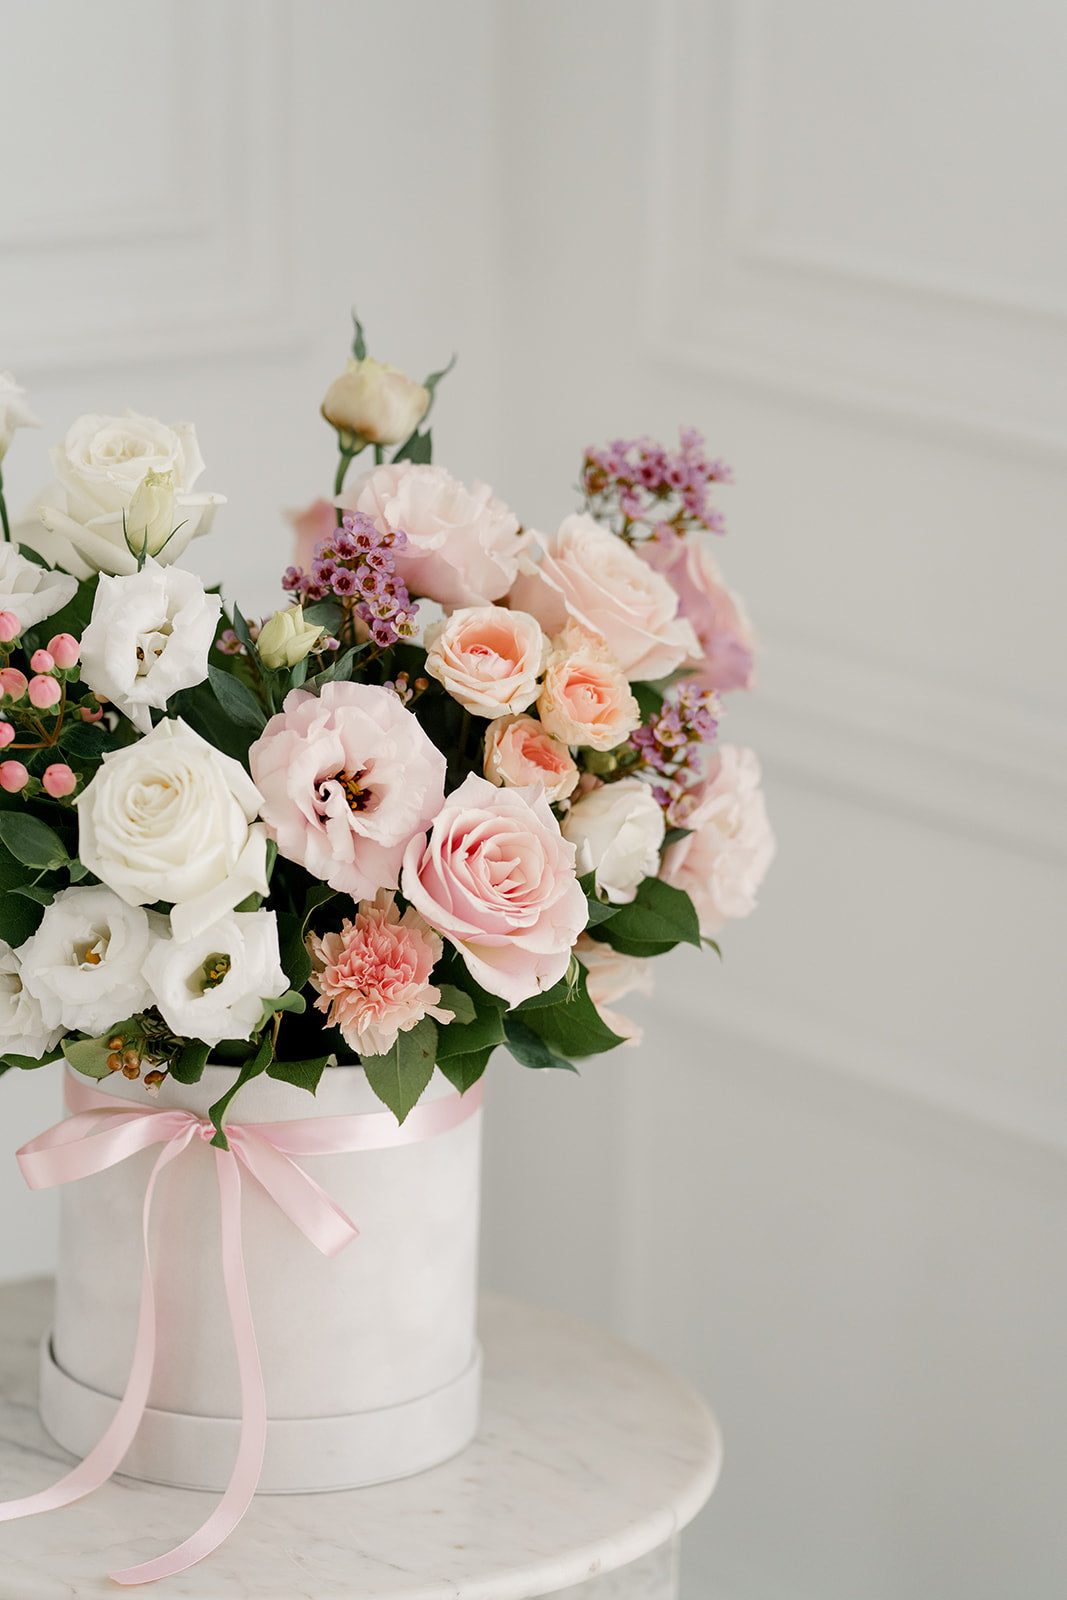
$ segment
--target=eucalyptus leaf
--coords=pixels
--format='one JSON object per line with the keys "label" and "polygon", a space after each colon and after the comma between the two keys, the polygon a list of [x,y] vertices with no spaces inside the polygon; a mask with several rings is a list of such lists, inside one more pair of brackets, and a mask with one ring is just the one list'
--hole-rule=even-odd
{"label": "eucalyptus leaf", "polygon": [[0,1057],[3,1066],[0,1070],[16,1069],[30,1070],[49,1065],[64,1058],[61,1052],[47,1052],[41,1059],[9,1052]]}
{"label": "eucalyptus leaf", "polygon": [[178,1056],[170,1064],[170,1076],[177,1082],[183,1084],[193,1084],[200,1081],[210,1053],[210,1047],[202,1041],[191,1040],[186,1042]]}
{"label": "eucalyptus leaf", "polygon": [[233,721],[261,732],[267,721],[266,714],[249,688],[234,675],[213,664],[209,664],[208,675],[211,688],[224,711]]}

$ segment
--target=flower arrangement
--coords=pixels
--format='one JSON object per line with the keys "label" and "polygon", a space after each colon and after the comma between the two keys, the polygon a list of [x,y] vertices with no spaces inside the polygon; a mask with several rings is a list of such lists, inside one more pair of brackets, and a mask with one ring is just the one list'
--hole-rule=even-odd
{"label": "flower arrangement", "polygon": [[[753,631],[710,550],[723,522],[709,495],[730,476],[689,429],[673,451],[643,438],[585,452],[581,506],[548,538],[529,530],[485,484],[462,485],[433,460],[428,415],[445,369],[419,384],[369,357],[358,321],[351,360],[321,405],[340,447],[333,493],[297,517],[298,555],[281,580],[289,604],[257,625],[177,563],[224,500],[194,490],[203,468],[194,428],[136,415],[80,417],[52,453],[55,480],[14,527],[0,498],[0,1071],[61,1061],[93,1079],[119,1071],[154,1094],[165,1078],[196,1083],[208,1060],[234,1068],[232,1085],[210,1112],[222,1147],[232,1095],[261,1072],[313,1091],[332,1064],[361,1064],[374,1091],[402,1122],[438,1067],[460,1092],[477,1082],[498,1045],[527,1067],[558,1068],[636,1037],[637,1030],[611,1007],[629,991],[649,989],[650,959],[681,943],[712,943],[728,920],[748,914],[774,851],[753,751],[717,743],[724,695],[752,684]],[[16,428],[37,423],[12,376],[0,376],[0,472]]]}

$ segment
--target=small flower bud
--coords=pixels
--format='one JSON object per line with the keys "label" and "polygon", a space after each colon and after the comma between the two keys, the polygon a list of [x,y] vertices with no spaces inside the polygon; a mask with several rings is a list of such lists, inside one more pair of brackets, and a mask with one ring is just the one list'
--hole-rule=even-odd
{"label": "small flower bud", "polygon": [[368,357],[361,361],[350,360],[346,371],[332,383],[320,407],[324,418],[340,432],[377,444],[388,445],[399,443],[409,437],[428,410],[430,402],[430,392],[397,369]]}
{"label": "small flower bud", "polygon": [[21,624],[17,615],[9,610],[2,610],[0,614],[0,643],[11,643],[18,637],[21,631]]}
{"label": "small flower bud", "polygon": [[30,665],[35,673],[44,674],[50,673],[54,670],[56,663],[51,653],[44,649],[38,649],[32,654]]}
{"label": "small flower bud", "polygon": [[16,703],[25,696],[27,688],[27,678],[19,669],[10,667],[0,669],[0,694],[9,695]]}
{"label": "small flower bud", "polygon": [[27,769],[21,762],[14,760],[8,760],[0,764],[0,788],[9,793],[17,793],[24,789],[29,781],[29,773]]}
{"label": "small flower bud", "polygon": [[140,1067],[139,1062],[135,1063],[128,1063],[122,1066],[123,1075],[132,1081],[138,1079],[140,1075]]}
{"label": "small flower bud", "polygon": [[298,605],[284,611],[276,611],[263,626],[259,634],[257,645],[260,656],[266,666],[273,669],[292,667],[305,658],[325,631],[321,626],[314,626],[305,622],[302,608]]}
{"label": "small flower bud", "polygon": [[4,720],[0,720],[0,749],[5,748],[14,741],[16,731],[10,722]]}
{"label": "small flower bud", "polygon": [[159,473],[149,470],[135,490],[126,513],[125,528],[126,543],[134,555],[155,555],[171,536],[174,526],[174,474],[170,471]]}
{"label": "small flower bud", "polygon": [[76,666],[80,658],[80,644],[70,633],[63,633],[55,636],[50,640],[47,648],[57,666],[63,670],[68,670]]}
{"label": "small flower bud", "polygon": [[58,799],[63,798],[71,794],[77,786],[77,777],[69,766],[63,763],[55,763],[45,769],[42,780],[45,791],[53,798]]}
{"label": "small flower bud", "polygon": [[61,699],[62,690],[54,677],[38,675],[30,680],[28,690],[30,701],[35,708],[42,710],[52,709]]}

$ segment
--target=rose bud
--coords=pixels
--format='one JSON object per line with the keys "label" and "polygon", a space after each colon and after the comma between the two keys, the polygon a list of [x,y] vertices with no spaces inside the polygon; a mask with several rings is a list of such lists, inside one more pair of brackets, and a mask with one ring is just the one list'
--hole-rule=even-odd
{"label": "rose bud", "polygon": [[21,791],[29,781],[29,774],[27,768],[20,762],[13,759],[0,763],[0,788],[10,793],[16,793]]}
{"label": "rose bud", "polygon": [[275,611],[273,615],[262,627],[257,642],[258,652],[264,664],[271,669],[292,667],[305,658],[325,631],[323,627],[305,622],[302,608],[298,605],[284,611]]}
{"label": "rose bud", "polygon": [[56,663],[50,652],[44,649],[38,649],[32,654],[30,665],[35,673],[46,674],[53,672]]}
{"label": "rose bud", "polygon": [[80,646],[77,640],[69,633],[63,633],[55,636],[50,640],[47,648],[55,663],[61,670],[68,670],[76,666],[80,658]]}
{"label": "rose bud", "polygon": [[27,678],[19,669],[12,667],[0,668],[0,694],[9,695],[16,702],[24,697],[27,687]]}
{"label": "rose bud", "polygon": [[29,681],[28,691],[31,704],[37,709],[46,710],[55,706],[60,700],[62,693],[60,686],[54,678],[49,676],[36,676]]}
{"label": "rose bud", "polygon": [[17,615],[10,610],[2,610],[0,614],[0,643],[11,643],[18,637],[21,631],[21,624]]}
{"label": "rose bud", "polygon": [[430,392],[397,369],[368,357],[361,361],[350,360],[346,371],[332,383],[322,403],[322,416],[340,432],[355,435],[374,444],[390,445],[402,442],[413,432],[429,408]]}
{"label": "rose bud", "polygon": [[161,550],[174,530],[174,516],[175,496],[173,472],[158,473],[149,469],[134,492],[125,515],[125,532],[126,542],[131,552],[139,557],[143,551],[153,556]]}
{"label": "rose bud", "polygon": [[49,766],[43,773],[42,782],[45,790],[52,798],[59,799],[71,794],[77,786],[77,778],[70,767],[62,763],[57,763]]}

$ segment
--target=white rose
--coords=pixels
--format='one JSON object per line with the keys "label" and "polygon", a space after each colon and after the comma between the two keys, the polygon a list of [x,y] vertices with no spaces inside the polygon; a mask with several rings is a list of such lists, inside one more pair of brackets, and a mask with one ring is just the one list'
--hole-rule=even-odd
{"label": "white rose", "polygon": [[149,952],[144,973],[163,1018],[176,1035],[214,1045],[225,1039],[246,1039],[260,1023],[264,1003],[284,994],[289,984],[280,961],[276,918],[273,912],[261,911],[249,913],[230,913],[186,941],[162,940]]}
{"label": "white rose", "polygon": [[505,713],[522,713],[538,696],[538,679],[544,667],[548,644],[537,621],[525,613],[495,606],[465,608],[454,612],[446,621],[430,626],[425,635],[427,650],[425,669],[470,713],[494,719]]}
{"label": "white rose", "polygon": [[20,955],[4,941],[0,941],[0,1055],[10,1052],[40,1059],[53,1050],[62,1036],[63,1028],[45,1024],[39,1001],[23,985]]}
{"label": "white rose", "polygon": [[173,905],[171,920],[177,939],[190,939],[253,893],[266,895],[266,829],[256,818],[262,796],[238,762],[216,750],[179,719],[167,719],[137,743],[104,756],[101,767],[76,802],[79,812],[79,855],[85,866],[132,906],[162,901]]}
{"label": "white rose", "polygon": [[577,871],[580,876],[595,870],[595,888],[614,904],[631,903],[643,878],[658,874],[660,849],[665,835],[664,813],[647,785],[638,778],[626,778],[594,790],[577,801],[561,822],[561,832],[577,849]]}
{"label": "white rose", "polygon": [[168,566],[182,554],[192,538],[208,532],[217,506],[226,502],[221,495],[191,493],[204,467],[192,424],[182,423],[171,426],[128,410],[122,417],[88,414],[74,422],[63,444],[51,451],[55,480],[16,526],[16,536],[53,562],[84,579],[99,571],[117,575],[135,573],[138,562],[128,545],[123,523],[147,474],[173,475],[175,531],[163,530],[156,517],[147,551]]}
{"label": "white rose", "polygon": [[653,970],[651,960],[616,952],[612,947],[584,932],[575,944],[575,954],[586,971],[587,992],[603,1021],[629,1045],[637,1046],[644,1036],[642,1028],[623,1015],[610,1009],[612,1003],[633,992],[650,995],[653,989]]}
{"label": "white rose", "polygon": [[139,907],[128,905],[108,888],[99,885],[62,890],[45,910],[39,929],[18,951],[24,986],[39,1003],[46,1025],[97,1036],[153,1002],[144,974],[145,961],[155,934],[149,914]]}
{"label": "white rose", "polygon": [[16,382],[11,372],[0,373],[0,464],[3,460],[11,441],[15,430],[20,427],[31,426],[38,427],[42,426],[41,420],[25,405],[25,392]]}
{"label": "white rose", "polygon": [[397,369],[368,357],[361,360],[350,359],[346,371],[332,383],[322,403],[322,415],[338,430],[380,445],[390,445],[403,442],[410,436],[428,410],[431,396],[428,390]]}
{"label": "white rose", "polygon": [[199,577],[178,568],[163,568],[149,557],[140,573],[124,577],[101,576],[90,621],[81,639],[81,677],[90,689],[106,697],[146,735],[151,729],[150,707],[164,709],[171,695],[206,679],[209,654],[221,610],[220,597],[206,593]]}
{"label": "white rose", "polygon": [[23,629],[30,628],[53,614],[69,602],[77,591],[77,580],[67,573],[50,571],[21,555],[14,544],[0,543],[0,609],[6,609],[17,615]]}
{"label": "white rose", "polygon": [[692,831],[665,851],[660,876],[668,883],[687,892],[696,906],[702,935],[714,938],[728,921],[746,916],[755,908],[757,892],[774,857],[776,844],[766,811],[758,759],[750,748],[723,745],[719,750],[684,822]]}

